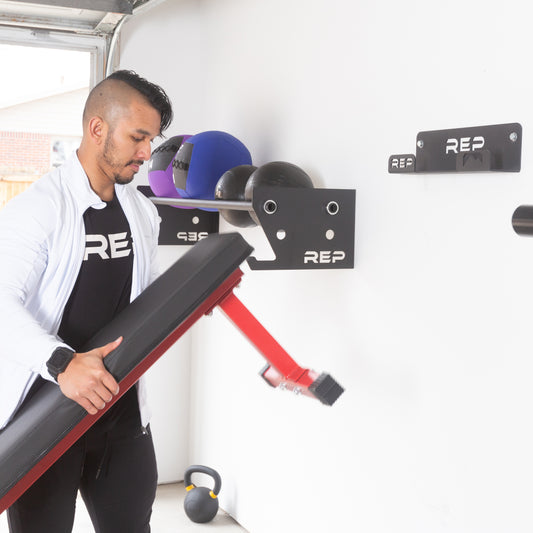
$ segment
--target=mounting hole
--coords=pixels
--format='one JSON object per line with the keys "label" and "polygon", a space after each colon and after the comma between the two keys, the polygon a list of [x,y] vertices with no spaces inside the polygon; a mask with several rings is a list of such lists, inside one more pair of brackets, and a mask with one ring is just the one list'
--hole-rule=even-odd
{"label": "mounting hole", "polygon": [[327,213],[331,215],[335,215],[339,212],[340,208],[338,203],[334,201],[331,201],[327,204],[326,209]]}
{"label": "mounting hole", "polygon": [[327,240],[331,240],[335,237],[335,233],[334,230],[330,229],[328,229],[325,234]]}
{"label": "mounting hole", "polygon": [[278,240],[282,240],[286,238],[286,231],[282,229],[281,229],[277,231],[276,236]]}
{"label": "mounting hole", "polygon": [[194,216],[192,219],[192,223],[196,225],[199,224],[200,220],[198,216]]}
{"label": "mounting hole", "polygon": [[273,200],[268,200],[264,202],[263,208],[264,212],[268,214],[274,214],[277,210],[277,205],[275,201]]}

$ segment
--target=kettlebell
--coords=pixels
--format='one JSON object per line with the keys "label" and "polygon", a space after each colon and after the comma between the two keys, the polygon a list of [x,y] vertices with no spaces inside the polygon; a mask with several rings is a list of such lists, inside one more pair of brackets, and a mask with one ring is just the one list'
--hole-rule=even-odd
{"label": "kettlebell", "polygon": [[[201,465],[192,465],[186,469],[184,476],[184,481],[187,492],[184,502],[184,511],[191,521],[198,523],[205,523],[211,521],[217,513],[219,505],[217,496],[221,488],[221,480],[220,476],[214,469]],[[211,491],[208,487],[196,487],[191,481],[192,473],[205,473],[214,479],[214,487]]]}

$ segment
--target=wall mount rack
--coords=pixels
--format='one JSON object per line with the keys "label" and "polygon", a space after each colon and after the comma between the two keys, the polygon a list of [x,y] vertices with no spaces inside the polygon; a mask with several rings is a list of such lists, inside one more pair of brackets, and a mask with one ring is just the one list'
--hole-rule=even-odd
{"label": "wall mount rack", "polygon": [[255,213],[275,255],[274,260],[262,260],[250,256],[247,260],[250,270],[284,270],[349,269],[354,267],[355,205],[356,191],[351,189],[321,189],[262,186],[254,189],[252,202],[215,200],[202,200],[154,197],[149,186],[138,186],[139,190],[149,197],[157,207],[162,220],[159,244],[190,245],[212,233],[218,232],[219,213],[197,208],[249,210]]}
{"label": "wall mount rack", "polygon": [[398,154],[389,156],[388,167],[389,173],[433,173],[494,171],[503,172],[520,172],[521,163],[522,127],[518,122],[494,125],[418,132],[416,143],[416,154]]}

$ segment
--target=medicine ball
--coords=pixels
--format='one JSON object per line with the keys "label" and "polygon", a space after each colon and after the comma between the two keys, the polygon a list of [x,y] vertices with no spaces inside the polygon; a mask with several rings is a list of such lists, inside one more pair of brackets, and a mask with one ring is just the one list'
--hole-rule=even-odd
{"label": "medicine ball", "polygon": [[[244,195],[246,201],[252,201],[253,192],[254,188],[261,186],[286,187],[299,188],[313,188],[313,184],[311,179],[306,172],[299,167],[289,162],[277,161],[264,164],[255,170],[251,175],[246,184]],[[261,223],[253,210],[250,214],[254,221],[259,225]]]}
{"label": "medicine ball", "polygon": [[183,142],[188,139],[191,135],[178,135],[170,138],[153,150],[148,166],[148,177],[150,186],[154,194],[159,197],[179,197],[174,185],[173,178],[172,161]]}
{"label": "medicine ball", "polygon": [[[219,200],[244,201],[245,197],[244,192],[249,176],[258,168],[252,165],[240,165],[225,172],[218,181],[215,188],[215,198]],[[226,221],[235,226],[240,227],[250,227],[256,224],[248,211],[225,209],[219,209],[220,214]]]}
{"label": "medicine ball", "polygon": [[[172,164],[174,185],[180,195],[184,198],[203,199],[214,200],[216,184],[224,172],[239,165],[252,164],[250,153],[244,144],[232,135],[221,131],[207,131],[195,135],[186,140],[178,150]],[[205,209],[213,211],[215,209]]]}

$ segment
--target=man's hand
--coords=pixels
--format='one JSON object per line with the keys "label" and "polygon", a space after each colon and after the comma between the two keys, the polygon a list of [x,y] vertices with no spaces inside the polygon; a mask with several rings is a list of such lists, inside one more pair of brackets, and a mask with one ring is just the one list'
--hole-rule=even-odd
{"label": "man's hand", "polygon": [[64,372],[60,373],[57,378],[58,383],[63,394],[83,407],[88,413],[93,415],[105,407],[106,403],[110,402],[119,391],[119,387],[115,379],[106,369],[103,363],[103,359],[121,344],[123,338],[119,337],[118,339],[106,345],[84,353],[76,353]]}

